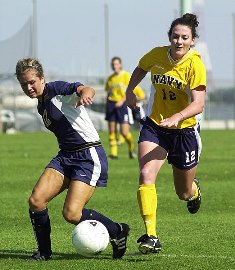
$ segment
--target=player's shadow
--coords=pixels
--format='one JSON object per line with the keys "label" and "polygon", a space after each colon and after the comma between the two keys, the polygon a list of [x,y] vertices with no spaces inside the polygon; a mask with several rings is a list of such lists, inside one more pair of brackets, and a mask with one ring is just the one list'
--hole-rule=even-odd
{"label": "player's shadow", "polygon": [[[0,250],[0,259],[18,259],[25,260],[29,259],[32,254],[32,251],[18,250]],[[58,260],[89,260],[92,258],[80,256],[79,254],[73,253],[67,253],[53,252],[53,260],[57,261]],[[128,253],[123,257],[123,260],[130,262],[136,262],[151,261],[156,256],[151,256],[143,255],[138,252],[130,253],[126,252]],[[112,260],[112,255],[110,254],[100,254],[100,255],[92,257],[93,260]]]}
{"label": "player's shadow", "polygon": [[[25,260],[29,259],[32,254],[32,251],[18,250],[0,250],[0,259],[18,259]],[[79,255],[75,253],[65,253],[53,252],[53,260],[88,260],[90,259]],[[109,259],[112,257],[105,254],[103,254],[96,257],[92,257],[92,259],[98,259],[96,260],[105,259]]]}
{"label": "player's shadow", "polygon": [[0,259],[26,259],[33,253],[24,250],[0,250]]}
{"label": "player's shadow", "polygon": [[153,254],[149,255],[144,255],[139,252],[133,252],[131,253],[127,252],[123,258],[123,260],[130,262],[141,262],[152,261],[156,259],[156,256],[150,256]]}
{"label": "player's shadow", "polygon": [[74,253],[68,254],[70,253],[63,253],[53,252],[53,260],[90,260],[91,258],[97,260],[104,260],[111,259],[111,255],[106,254],[102,254],[95,256],[88,258],[90,257],[84,257],[78,254]]}

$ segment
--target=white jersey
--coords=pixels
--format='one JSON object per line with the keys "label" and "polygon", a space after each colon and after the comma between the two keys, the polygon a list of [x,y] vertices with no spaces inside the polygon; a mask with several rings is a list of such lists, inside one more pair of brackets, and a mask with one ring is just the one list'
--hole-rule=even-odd
{"label": "white jersey", "polygon": [[96,142],[100,140],[97,132],[84,106],[75,107],[78,100],[77,89],[82,84],[78,82],[74,83],[70,83],[62,81],[58,81],[54,82],[46,83],[42,97],[42,101],[38,103],[38,112],[42,117],[46,128],[53,132],[57,138],[60,149],[72,149],[84,144],[89,143]]}

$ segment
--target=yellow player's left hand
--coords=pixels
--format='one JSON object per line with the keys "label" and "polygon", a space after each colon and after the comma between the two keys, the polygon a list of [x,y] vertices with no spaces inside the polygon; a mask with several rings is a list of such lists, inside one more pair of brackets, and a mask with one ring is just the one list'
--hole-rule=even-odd
{"label": "yellow player's left hand", "polygon": [[167,128],[173,127],[177,127],[179,122],[182,121],[182,115],[180,113],[176,113],[178,114],[175,114],[172,116],[168,118],[161,120],[159,126]]}

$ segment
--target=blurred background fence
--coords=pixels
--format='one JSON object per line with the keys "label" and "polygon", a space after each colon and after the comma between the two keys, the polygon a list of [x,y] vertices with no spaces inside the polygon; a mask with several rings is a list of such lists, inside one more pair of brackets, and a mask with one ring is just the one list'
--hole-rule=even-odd
{"label": "blurred background fence", "polygon": [[[46,81],[63,80],[72,82],[79,81],[92,87],[96,90],[94,104],[87,109],[95,125],[98,130],[107,130],[107,124],[104,119],[105,104],[106,94],[104,90],[104,86],[107,75],[111,72],[109,63],[112,56],[109,51],[122,52],[119,56],[124,57],[124,63],[132,51],[137,51],[133,59],[129,58],[129,63],[137,63],[139,56],[149,48],[146,44],[148,38],[155,43],[155,38],[152,34],[153,28],[145,20],[150,30],[144,29],[145,37],[139,40],[139,29],[135,26],[137,32],[130,38],[130,29],[122,26],[118,22],[118,28],[114,27],[115,18],[121,17],[119,13],[123,6],[117,1],[107,0],[105,6],[97,0],[96,5],[100,13],[96,14],[99,27],[94,30],[94,22],[89,26],[87,21],[84,25],[74,20],[77,24],[70,24],[71,17],[69,12],[67,19],[62,20],[57,15],[52,19],[44,14],[45,10],[42,1],[34,0],[15,1],[11,0],[0,0],[1,5],[0,14],[0,20],[2,27],[0,33],[0,131],[9,133],[17,131],[46,131],[41,119],[37,112],[37,101],[30,99],[24,95],[14,75],[15,64],[19,58],[28,57],[40,57],[44,55],[44,61],[50,58],[53,64],[46,70]],[[235,81],[231,80],[223,80],[213,77],[214,71],[212,67],[210,56],[212,50],[208,48],[205,27],[210,25],[205,23],[206,18],[214,18],[214,16],[203,16],[209,1],[214,9],[216,6],[213,1],[195,0],[179,0],[177,1],[170,1],[171,5],[165,5],[169,15],[169,21],[178,16],[188,12],[193,12],[198,15],[200,23],[199,28],[200,39],[196,42],[196,48],[200,53],[206,66],[208,78],[207,97],[206,104],[201,123],[202,129],[235,129]],[[95,5],[93,1],[81,1],[71,1],[70,5],[65,5],[65,1],[50,1],[51,10],[63,10],[62,5],[71,12],[82,6],[87,8],[82,14],[86,15],[92,11],[90,7]],[[224,53],[216,52],[216,57],[222,56],[227,60],[234,59],[233,64],[217,65],[222,72],[228,67],[235,70],[235,55],[231,55],[230,59],[226,55],[227,42],[219,47]],[[149,75],[140,83],[148,97],[151,86]],[[233,40],[231,44],[235,45],[235,13],[231,13],[232,31]],[[148,16],[150,5],[146,5],[146,13],[142,9],[143,2],[139,1],[135,8],[139,7],[142,15]],[[120,27],[121,33],[129,39],[113,42],[117,35]],[[80,42],[80,36],[76,34],[78,30],[83,31],[82,37],[89,32],[88,40]],[[16,30],[6,38],[1,39],[4,32],[8,33],[9,24]],[[132,22],[131,18],[136,19],[135,13],[127,12],[128,24]],[[169,25],[165,20],[168,16],[159,16],[160,24]],[[44,54],[40,55],[38,47],[47,44]],[[61,50],[52,54],[57,49],[50,42],[57,41],[56,46],[62,45]],[[169,41],[164,39],[167,35],[159,38],[158,42],[165,44]],[[109,2],[112,6],[111,13],[113,20],[110,25]],[[48,23],[44,29],[38,28],[47,19]],[[154,6],[158,7],[158,1],[148,0]],[[66,33],[72,34],[68,39],[60,37]],[[20,15],[23,22],[17,26],[17,19]],[[98,44],[102,40],[101,45],[103,53],[97,49]],[[139,44],[143,45],[143,51],[136,48]],[[95,33],[102,28],[104,30],[101,35]],[[100,72],[101,66],[105,66],[105,72]],[[59,27],[61,20],[63,24],[65,30]],[[145,99],[145,110],[149,99]],[[66,47],[72,44],[72,51]],[[94,74],[107,74],[102,77]],[[90,74],[86,76],[80,76],[79,74]],[[43,37],[47,31],[47,39]],[[162,34],[159,27],[158,35]],[[228,25],[222,29],[228,30]],[[51,25],[53,30],[47,30]],[[21,8],[17,11],[17,4]],[[22,9],[21,15],[17,14]],[[69,23],[69,29],[65,24]],[[57,36],[53,34],[57,30]],[[95,69],[99,65],[100,70]],[[74,42],[70,40],[75,37]],[[26,10],[23,12],[23,5]],[[57,23],[53,24],[57,18]],[[132,45],[127,42],[132,41]],[[67,74],[77,74],[72,76]],[[62,58],[63,54],[67,57]],[[139,128],[138,124],[134,127]],[[16,9],[16,15],[13,14]],[[159,18],[155,16],[154,20]],[[62,59],[66,59],[65,63]]]}
{"label": "blurred background fence", "polygon": [[[37,100],[32,100],[24,95],[17,81],[13,76],[8,78],[1,78],[0,89],[0,96],[1,128],[3,132],[14,132],[14,130],[23,131],[45,131],[45,128],[40,117],[37,112]],[[235,88],[232,81],[215,81],[213,91],[208,89],[205,109],[202,118],[201,125],[203,129],[235,129]],[[63,76],[59,76],[47,74],[46,78],[47,81],[64,80],[72,82],[76,80],[93,87],[96,91],[96,94],[93,105],[87,109],[95,125],[98,130],[107,130],[107,125],[104,118],[106,94],[104,90],[105,77]],[[148,97],[151,86],[149,77],[144,79],[141,85],[145,91],[147,96]],[[145,109],[147,108],[148,98],[145,100]],[[138,124],[134,127],[138,128]]]}

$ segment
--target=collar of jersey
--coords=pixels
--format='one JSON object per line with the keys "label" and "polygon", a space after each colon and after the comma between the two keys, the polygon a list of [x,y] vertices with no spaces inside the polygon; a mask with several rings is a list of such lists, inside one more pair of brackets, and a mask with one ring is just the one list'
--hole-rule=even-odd
{"label": "collar of jersey", "polygon": [[181,63],[187,59],[194,51],[191,49],[180,59],[179,60],[175,60],[171,57],[170,52],[171,47],[169,47],[167,52],[168,58],[171,64],[173,65],[177,65]]}

